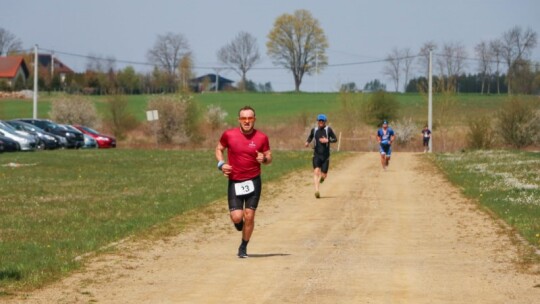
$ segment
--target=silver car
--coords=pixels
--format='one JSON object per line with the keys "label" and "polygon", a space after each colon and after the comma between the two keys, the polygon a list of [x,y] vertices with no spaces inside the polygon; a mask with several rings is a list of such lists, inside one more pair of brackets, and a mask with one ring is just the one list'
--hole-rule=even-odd
{"label": "silver car", "polygon": [[18,132],[13,127],[6,123],[0,120],[0,131],[1,135],[9,138],[19,143],[20,147],[22,151],[34,151],[37,146],[37,141],[34,136],[30,135],[25,135]]}

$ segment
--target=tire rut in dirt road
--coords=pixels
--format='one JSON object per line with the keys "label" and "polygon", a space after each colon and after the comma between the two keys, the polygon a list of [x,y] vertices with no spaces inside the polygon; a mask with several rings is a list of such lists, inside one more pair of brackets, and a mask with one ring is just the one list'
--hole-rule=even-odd
{"label": "tire rut in dirt road", "polygon": [[381,170],[376,153],[365,153],[352,156],[330,170],[329,177],[321,187],[322,199],[315,199],[311,173],[307,171],[294,175],[280,183],[266,185],[257,215],[255,232],[248,248],[249,259],[239,259],[234,257],[241,238],[230,223],[225,210],[207,227],[198,227],[172,238],[166,243],[158,242],[146,250],[133,250],[128,261],[122,255],[113,255],[100,265],[93,263],[89,270],[34,293],[25,303],[76,303],[94,301],[101,303],[532,303],[540,299],[539,276],[517,272],[513,263],[517,253],[508,237],[492,219],[480,211],[435,171],[421,169],[424,158],[416,154],[396,153],[388,171]]}

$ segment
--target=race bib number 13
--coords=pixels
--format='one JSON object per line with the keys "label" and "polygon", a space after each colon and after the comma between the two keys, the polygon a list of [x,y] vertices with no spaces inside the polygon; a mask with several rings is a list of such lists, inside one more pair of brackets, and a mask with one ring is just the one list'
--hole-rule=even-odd
{"label": "race bib number 13", "polygon": [[235,188],[235,192],[237,196],[246,195],[251,193],[255,190],[253,181],[251,180],[250,180],[234,184]]}

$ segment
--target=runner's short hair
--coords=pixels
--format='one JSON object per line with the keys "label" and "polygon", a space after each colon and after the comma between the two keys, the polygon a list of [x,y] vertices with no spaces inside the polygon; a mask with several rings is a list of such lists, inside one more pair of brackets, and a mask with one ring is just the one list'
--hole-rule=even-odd
{"label": "runner's short hair", "polygon": [[256,115],[255,110],[250,106],[245,106],[243,107],[239,110],[238,115],[240,118],[240,112],[242,111],[249,110],[253,111],[255,117]]}

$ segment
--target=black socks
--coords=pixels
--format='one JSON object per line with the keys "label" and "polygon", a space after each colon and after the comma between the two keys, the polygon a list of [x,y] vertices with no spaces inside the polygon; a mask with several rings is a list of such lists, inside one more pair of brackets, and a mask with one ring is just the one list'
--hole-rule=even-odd
{"label": "black socks", "polygon": [[234,223],[235,228],[239,231],[242,231],[243,229],[244,223],[243,219],[240,223]]}

